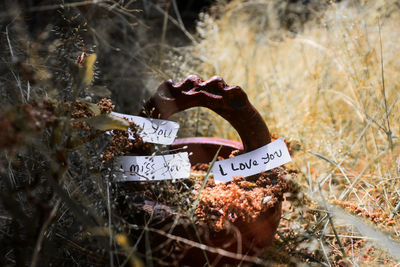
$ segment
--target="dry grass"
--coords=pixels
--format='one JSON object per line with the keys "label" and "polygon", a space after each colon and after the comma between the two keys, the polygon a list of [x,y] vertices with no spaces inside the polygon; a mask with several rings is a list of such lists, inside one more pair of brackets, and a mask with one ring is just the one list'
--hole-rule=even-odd
{"label": "dry grass", "polygon": [[[294,156],[293,167],[302,171],[298,182],[312,201],[322,201],[318,192],[320,186],[326,199],[344,201],[340,205],[347,205],[348,209],[363,215],[373,221],[382,229],[389,232],[392,237],[399,239],[400,228],[398,210],[400,200],[399,183],[399,87],[400,62],[398,37],[400,33],[399,20],[400,11],[395,1],[345,1],[327,6],[325,10],[314,14],[314,19],[309,21],[296,33],[284,30],[278,14],[283,7],[272,1],[234,1],[220,8],[219,19],[204,13],[198,30],[203,39],[194,49],[202,61],[196,70],[205,79],[214,75],[222,76],[229,84],[242,86],[269,126],[270,130],[274,133],[301,144],[301,151]],[[327,238],[325,245],[328,249],[324,264],[339,264],[333,238]],[[214,123],[217,137],[237,138],[233,130],[220,120]],[[395,263],[388,255],[363,251],[372,257],[367,260],[377,264],[385,262]],[[340,236],[356,235],[347,224],[335,225]],[[349,253],[348,261],[354,264],[368,261],[361,257],[362,250],[359,255]],[[316,246],[323,255],[320,240],[324,241],[324,234],[315,230]],[[313,225],[318,223],[311,218],[307,223]],[[357,237],[350,244],[350,248],[356,241]],[[369,237],[358,237],[365,240]]]}

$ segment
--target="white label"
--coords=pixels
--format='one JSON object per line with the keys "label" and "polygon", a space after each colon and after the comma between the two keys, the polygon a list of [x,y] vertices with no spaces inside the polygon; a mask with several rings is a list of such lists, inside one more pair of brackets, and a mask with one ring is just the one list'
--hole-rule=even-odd
{"label": "white label", "polygon": [[245,177],[260,173],[282,165],[292,160],[284,140],[281,138],[277,140],[253,151],[225,160],[215,162],[212,170],[214,178],[216,182],[226,182],[231,181],[234,176],[240,176]]}
{"label": "white label", "polygon": [[120,171],[117,178],[120,181],[147,181],[158,180],[173,179],[171,180],[189,178],[191,165],[190,164],[187,151],[181,153],[157,156],[122,156],[117,158],[114,166]]}
{"label": "white label", "polygon": [[[139,134],[143,141],[150,143],[163,144],[167,145],[172,144],[176,137],[179,128],[179,124],[175,122],[166,120],[155,119],[129,115],[113,112],[111,114],[122,118],[126,118],[129,121],[134,123],[139,126]],[[129,138],[134,138],[131,134]]]}

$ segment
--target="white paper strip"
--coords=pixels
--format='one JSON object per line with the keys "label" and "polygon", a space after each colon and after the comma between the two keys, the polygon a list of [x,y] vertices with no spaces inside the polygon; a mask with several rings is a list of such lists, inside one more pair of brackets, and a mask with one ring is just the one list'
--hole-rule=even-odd
{"label": "white paper strip", "polygon": [[179,128],[179,124],[175,122],[166,120],[155,119],[129,115],[119,113],[115,112],[111,112],[111,114],[120,117],[128,119],[131,122],[133,122],[139,126],[140,130],[139,134],[142,138],[144,142],[169,145],[175,140]]}
{"label": "white paper strip", "polygon": [[191,165],[190,164],[187,152],[158,156],[122,156],[117,158],[114,165],[119,172],[118,173],[117,180],[122,181],[146,181],[172,179],[172,180],[179,179],[189,178]]}
{"label": "white paper strip", "polygon": [[220,182],[227,182],[232,180],[234,176],[240,176],[245,177],[266,171],[282,165],[292,160],[284,140],[281,138],[277,140],[253,151],[237,156],[233,158],[215,162],[212,170],[215,181]]}

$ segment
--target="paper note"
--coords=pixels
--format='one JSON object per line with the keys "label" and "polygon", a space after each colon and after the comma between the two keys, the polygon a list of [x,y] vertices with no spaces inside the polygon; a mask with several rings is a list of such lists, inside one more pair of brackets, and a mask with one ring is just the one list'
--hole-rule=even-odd
{"label": "paper note", "polygon": [[118,173],[117,180],[122,181],[145,181],[160,180],[173,179],[171,180],[189,178],[191,165],[190,164],[187,151],[181,153],[157,156],[122,156],[117,158],[114,166]]}
{"label": "paper note", "polygon": [[[175,140],[179,128],[179,124],[175,122],[166,120],[155,119],[129,115],[113,112],[111,112],[112,115],[120,117],[125,118],[129,121],[134,123],[139,126],[139,134],[142,138],[144,142],[169,145]],[[130,138],[133,138],[132,134]]]}
{"label": "paper note", "polygon": [[284,140],[281,138],[273,142],[250,152],[225,160],[215,162],[212,170],[215,181],[220,182],[226,182],[231,181],[234,176],[239,176],[246,177],[272,169],[291,161],[290,155]]}

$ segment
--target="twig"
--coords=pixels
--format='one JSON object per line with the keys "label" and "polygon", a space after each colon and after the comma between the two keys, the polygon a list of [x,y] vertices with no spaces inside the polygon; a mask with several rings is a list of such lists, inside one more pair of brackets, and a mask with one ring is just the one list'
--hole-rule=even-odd
{"label": "twig", "polygon": [[[142,231],[136,241],[136,242],[129,251],[127,251],[126,255],[126,259],[123,261],[121,265],[118,266],[123,267],[131,260],[131,258],[135,256],[135,253],[137,253],[137,248],[142,238],[145,233],[145,231]],[[153,212],[150,216],[150,218],[146,223],[145,227],[147,227],[151,221],[153,216]],[[137,230],[139,228],[135,225],[129,225],[130,228]]]}
{"label": "twig", "polygon": [[11,70],[11,72],[15,79],[21,95],[21,99],[22,103],[26,103],[26,102],[23,91],[21,81],[19,74],[15,75],[17,74],[13,73],[15,72]]}
{"label": "twig", "polygon": [[110,250],[109,253],[110,257],[109,262],[110,260],[110,266],[113,267],[114,265],[113,252],[112,250],[113,242],[112,225],[112,218],[111,209],[110,192],[109,185],[110,183],[108,177],[106,181],[107,195],[107,203],[108,215],[109,241]]}
{"label": "twig", "polygon": [[[177,20],[170,16],[167,18],[182,31],[185,35],[190,40],[195,44],[198,44],[198,42],[186,29],[181,27],[181,26]],[[163,14],[164,14],[164,12],[161,8],[156,5],[152,3],[150,3],[157,11]]]}
{"label": "twig", "polygon": [[392,212],[389,217],[389,219],[392,219],[397,212],[399,211],[400,207],[400,198],[399,201]]}
{"label": "twig", "polygon": [[340,162],[335,167],[322,181],[318,182],[319,186],[322,186],[331,175],[335,172],[339,165],[340,167],[341,165],[350,154],[353,149],[358,143],[364,135],[368,128],[371,122],[369,120],[364,128],[359,135],[357,139],[346,153]]}
{"label": "twig", "polygon": [[192,210],[189,217],[192,220],[196,209],[199,202],[201,193],[203,189],[204,189],[210,175],[210,174],[215,162],[216,162],[218,155],[222,147],[222,145],[221,145],[214,156],[211,163],[210,162],[210,166],[204,179],[201,187],[195,201],[194,202],[192,206]]}
{"label": "twig", "polygon": [[379,158],[383,153],[384,152],[381,152],[373,159],[369,161],[369,162],[361,171],[357,176],[356,178],[350,185],[347,189],[342,192],[338,199],[339,201],[343,200],[346,195],[350,192],[358,181],[362,176],[364,173],[375,160]]}
{"label": "twig", "polygon": [[[202,185],[192,206],[192,209],[189,216],[197,238],[201,243],[201,239],[196,227],[193,222],[193,220],[194,214],[199,202],[201,193],[204,189],[209,177],[211,173],[212,168],[214,164],[217,159],[219,153],[222,147],[223,146],[220,146],[213,158],[211,164],[210,162],[210,166],[204,179]],[[204,249],[202,249],[204,256],[206,260],[207,265],[210,266],[210,263],[206,253]]]}
{"label": "twig", "polygon": [[[192,219],[191,224],[195,232],[196,238],[197,238],[199,243],[202,244],[201,238],[199,233],[195,224]],[[204,265],[211,266],[210,263],[210,262],[206,253],[205,250],[202,250],[204,258],[205,258],[206,262],[206,264]]]}
{"label": "twig", "polygon": [[341,243],[340,239],[334,226],[334,224],[332,218],[330,214],[324,197],[321,189],[320,184],[318,187],[323,204],[324,207],[327,213],[328,219],[334,234],[340,248],[342,254],[345,259],[347,256],[343,247]]}
{"label": "twig", "polygon": [[307,152],[319,158],[324,160],[337,167],[346,179],[349,184],[351,184],[351,182],[345,173],[345,172],[342,166],[333,160],[330,159],[320,154],[313,152],[309,151]]}
{"label": "twig", "polygon": [[150,243],[149,233],[148,228],[144,228],[145,242],[146,254],[145,252],[146,262],[146,266],[152,267],[153,266],[152,257],[152,251]]}
{"label": "twig", "polygon": [[107,262],[104,256],[96,253],[92,251],[82,247],[73,241],[62,235],[58,233],[55,233],[55,237],[56,236],[66,241],[67,245],[81,252],[87,257],[97,261],[100,261],[105,264]]}
{"label": "twig", "polygon": [[387,102],[385,86],[384,72],[383,61],[383,50],[382,45],[381,30],[380,19],[378,18],[379,38],[380,42],[380,46],[381,66],[381,70],[382,88],[382,92],[384,100],[385,109],[387,125],[388,128],[386,133],[388,138],[389,146],[391,150],[392,151],[393,151],[393,147],[392,134],[390,126],[388,109]]}
{"label": "twig", "polygon": [[[204,179],[201,187],[195,201],[194,201],[191,212],[189,217],[192,223],[197,239],[201,242],[201,239],[196,227],[193,222],[193,220],[194,214],[199,202],[201,193],[204,189],[210,175],[215,162],[216,162],[218,155],[222,147],[223,146],[220,146],[213,158],[211,164],[210,162],[210,166]],[[208,258],[205,252],[205,250],[203,250],[203,253],[206,260],[207,265],[210,266],[210,263]]]}
{"label": "twig", "polygon": [[8,172],[9,184],[10,188],[16,188],[16,182],[13,169],[11,163],[11,159],[9,159],[7,151],[4,151],[4,155],[7,161],[8,165]]}
{"label": "twig", "polygon": [[172,0],[172,5],[175,13],[177,17],[177,19],[182,29],[186,29],[185,27],[182,19],[177,5],[176,0]]}
{"label": "twig", "polygon": [[42,226],[35,246],[34,253],[32,257],[32,261],[31,262],[30,267],[35,267],[37,264],[38,259],[39,255],[42,245],[43,240],[45,237],[45,232],[52,221],[56,215],[58,208],[61,202],[61,200],[58,200],[52,210],[50,214]]}
{"label": "twig", "polygon": [[170,234],[158,229],[152,228],[148,228],[147,226],[146,230],[153,232],[166,237],[193,247],[200,248],[198,249],[209,251],[207,252],[218,254],[223,256],[226,257],[238,260],[242,260],[266,266],[268,263],[257,257],[252,256],[248,256],[236,253],[233,253],[229,251],[219,248],[211,247],[204,244],[198,243],[188,239]]}
{"label": "twig", "polygon": [[164,12],[164,17],[162,29],[161,42],[161,44],[164,44],[165,42],[166,33],[167,29],[169,13],[169,9],[170,5],[168,3],[167,5]]}
{"label": "twig", "polygon": [[325,249],[325,245],[323,244],[322,239],[319,239],[320,243],[323,253],[324,256],[326,261],[329,266],[330,267],[331,267],[331,266],[328,255],[327,254]]}
{"label": "twig", "polygon": [[386,234],[376,229],[372,226],[366,224],[356,217],[346,212],[339,208],[334,205],[330,205],[328,212],[333,216],[343,221],[356,227],[360,234],[364,235],[369,238],[373,242],[383,248],[395,259],[400,260],[400,256],[398,252],[400,251],[400,243],[393,240]]}
{"label": "twig", "polygon": [[[291,249],[290,248],[290,240],[286,239],[278,230],[276,233],[279,237],[285,244],[286,246],[289,250],[288,251],[289,253],[294,255],[298,255],[305,258],[306,259],[316,262],[322,265],[328,266],[329,265],[312,256],[305,253],[303,253],[299,251],[294,251]],[[303,242],[304,240],[300,241]]]}
{"label": "twig", "polygon": [[14,53],[13,54],[13,50],[9,37],[8,28],[8,24],[6,27],[6,36],[8,44],[10,51],[12,62],[14,62],[15,58],[16,60]]}
{"label": "twig", "polygon": [[309,189],[308,191],[311,195],[313,192],[313,190],[311,176],[310,163],[308,160],[307,165],[307,173],[309,185]]}

